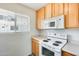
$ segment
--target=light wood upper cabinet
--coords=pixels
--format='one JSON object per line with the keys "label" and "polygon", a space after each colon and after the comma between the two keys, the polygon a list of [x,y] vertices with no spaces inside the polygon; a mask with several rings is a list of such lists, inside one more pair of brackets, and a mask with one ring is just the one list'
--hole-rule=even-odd
{"label": "light wood upper cabinet", "polygon": [[52,4],[50,3],[51,4],[47,4],[45,7],[45,19],[48,19],[52,17]]}
{"label": "light wood upper cabinet", "polygon": [[39,9],[36,13],[36,25],[37,29],[41,29],[41,23],[43,19],[44,21],[45,17],[45,8],[43,8]]}
{"label": "light wood upper cabinet", "polygon": [[54,11],[54,16],[57,16],[65,14],[64,13],[64,4],[62,3],[54,3],[52,7],[55,9],[53,9]]}
{"label": "light wood upper cabinet", "polygon": [[52,8],[51,12],[52,10],[51,14],[53,18],[55,13],[54,7],[54,3],[52,3],[51,10]]}
{"label": "light wood upper cabinet", "polygon": [[78,13],[79,15],[78,4],[76,2],[75,4],[71,3],[73,4],[69,3],[69,17],[68,24],[68,28],[72,28],[79,27],[78,24],[79,26],[79,19],[78,16],[79,18]]}
{"label": "light wood upper cabinet", "polygon": [[78,28],[79,26],[79,17],[78,14],[79,16],[78,4],[76,2],[75,4],[71,3],[67,4],[69,3],[65,3],[64,6],[64,10],[65,20],[65,24],[66,28]]}
{"label": "light wood upper cabinet", "polygon": [[65,28],[66,28],[70,25],[68,24],[69,22],[69,4],[68,3],[64,3],[64,13],[65,21],[64,19],[65,23]]}

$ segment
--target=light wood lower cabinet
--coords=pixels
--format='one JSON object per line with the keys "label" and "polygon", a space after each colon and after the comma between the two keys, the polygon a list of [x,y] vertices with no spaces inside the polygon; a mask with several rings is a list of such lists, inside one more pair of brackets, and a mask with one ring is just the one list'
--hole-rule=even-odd
{"label": "light wood lower cabinet", "polygon": [[75,55],[65,51],[62,51],[62,56],[77,56]]}
{"label": "light wood lower cabinet", "polygon": [[33,55],[38,56],[39,56],[39,44],[37,40],[33,38],[32,39],[32,51]]}
{"label": "light wood lower cabinet", "polygon": [[39,56],[39,43],[37,41],[36,46],[36,56]]}

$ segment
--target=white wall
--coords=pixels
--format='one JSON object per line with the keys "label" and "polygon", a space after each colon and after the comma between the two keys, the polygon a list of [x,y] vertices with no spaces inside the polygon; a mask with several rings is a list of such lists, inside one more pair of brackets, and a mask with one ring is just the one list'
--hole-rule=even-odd
{"label": "white wall", "polygon": [[76,44],[79,44],[79,28],[74,28],[76,29],[70,29],[58,30],[43,30],[41,31],[42,35],[46,35],[46,33],[59,33],[64,34],[68,34],[68,42]]}
{"label": "white wall", "polygon": [[11,11],[23,14],[29,15],[31,18],[31,25],[30,23],[31,27],[30,25],[31,29],[30,32],[26,33],[0,33],[0,55],[16,55],[14,56],[19,55],[26,55],[31,54],[31,36],[35,34],[36,33],[38,32],[35,30],[35,17],[36,19],[35,13],[36,15],[35,11],[29,8],[19,4],[13,3],[0,3],[0,8],[6,9]]}

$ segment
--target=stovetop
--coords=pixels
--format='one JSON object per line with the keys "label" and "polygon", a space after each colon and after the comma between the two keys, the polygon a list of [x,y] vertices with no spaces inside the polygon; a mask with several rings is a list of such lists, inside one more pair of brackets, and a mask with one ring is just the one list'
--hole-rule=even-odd
{"label": "stovetop", "polygon": [[66,44],[67,40],[65,40],[57,38],[52,38],[50,37],[42,41],[42,44],[46,44],[44,45],[47,46],[45,45],[56,48],[61,48]]}

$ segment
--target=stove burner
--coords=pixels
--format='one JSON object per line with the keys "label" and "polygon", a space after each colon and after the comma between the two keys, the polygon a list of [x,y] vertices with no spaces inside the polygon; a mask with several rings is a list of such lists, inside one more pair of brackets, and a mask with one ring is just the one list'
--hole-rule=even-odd
{"label": "stove burner", "polygon": [[61,44],[63,42],[59,41],[54,41],[57,43]]}
{"label": "stove burner", "polygon": [[52,39],[48,39],[46,40],[50,40]]}
{"label": "stove burner", "polygon": [[44,42],[48,42],[48,40],[43,40]]}
{"label": "stove burner", "polygon": [[58,46],[59,46],[59,44],[53,43],[53,45]]}

